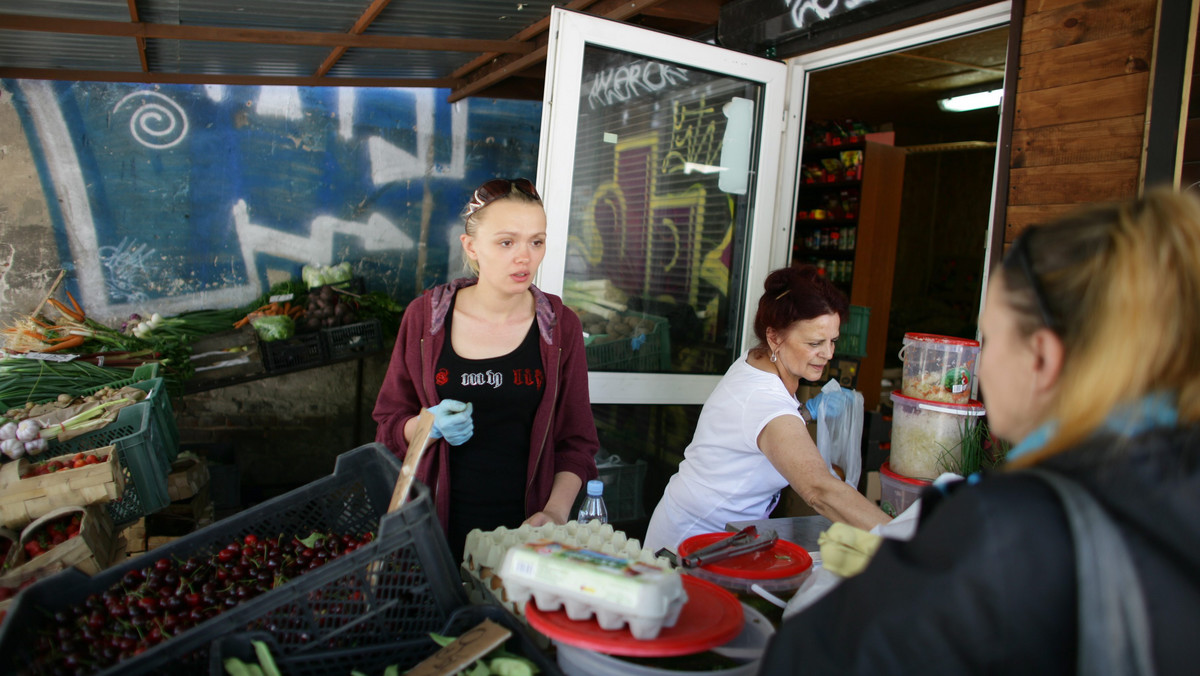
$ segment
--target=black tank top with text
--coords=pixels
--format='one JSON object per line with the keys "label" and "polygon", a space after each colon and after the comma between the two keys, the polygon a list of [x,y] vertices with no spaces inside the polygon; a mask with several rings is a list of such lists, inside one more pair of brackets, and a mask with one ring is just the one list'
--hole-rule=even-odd
{"label": "black tank top with text", "polygon": [[448,525],[451,549],[457,560],[461,560],[466,536],[472,529],[492,530],[500,526],[515,528],[525,520],[525,495],[532,423],[545,386],[536,317],[520,346],[506,355],[484,359],[465,359],[455,352],[450,339],[453,314],[452,305],[444,327],[447,337],[437,363],[435,381],[439,397],[472,403],[473,435],[465,444],[450,447],[450,521]]}

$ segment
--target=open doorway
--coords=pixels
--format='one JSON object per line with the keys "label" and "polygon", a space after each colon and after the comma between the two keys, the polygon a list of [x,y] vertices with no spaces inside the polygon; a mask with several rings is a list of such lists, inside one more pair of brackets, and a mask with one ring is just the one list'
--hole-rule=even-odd
{"label": "open doorway", "polygon": [[[1001,26],[808,73],[805,139],[825,126],[846,127],[853,126],[905,151],[900,200],[898,233],[895,238],[890,313],[872,313],[887,316],[887,343],[883,365],[885,374],[901,366],[898,355],[904,332],[922,332],[974,338],[985,267],[1001,110],[996,104],[956,113],[939,106],[939,101],[953,95],[1002,89],[1009,27]],[[859,241],[857,246],[872,246],[871,242]]]}

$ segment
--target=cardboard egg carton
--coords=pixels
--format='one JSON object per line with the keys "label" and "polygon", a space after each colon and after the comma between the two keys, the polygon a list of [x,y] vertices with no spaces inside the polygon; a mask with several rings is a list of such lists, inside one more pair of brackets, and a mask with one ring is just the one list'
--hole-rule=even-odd
{"label": "cardboard egg carton", "polygon": [[614,529],[611,524],[601,524],[597,521],[581,524],[574,520],[562,525],[549,524],[536,527],[524,525],[517,529],[500,528],[490,531],[475,530],[467,535],[461,572],[472,603],[498,603],[524,621],[525,598],[513,599],[499,573],[509,549],[538,540],[550,540],[571,546],[583,548],[668,570],[672,567],[668,559],[654,556],[652,551],[643,547],[637,538],[628,538],[624,532]]}

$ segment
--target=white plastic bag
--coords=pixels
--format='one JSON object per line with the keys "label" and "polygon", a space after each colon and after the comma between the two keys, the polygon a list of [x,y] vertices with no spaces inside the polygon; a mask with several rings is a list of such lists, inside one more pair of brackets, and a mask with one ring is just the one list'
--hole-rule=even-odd
{"label": "white plastic bag", "polygon": [[834,589],[843,579],[819,565],[815,565],[811,573],[788,601],[782,615],[784,620],[806,609]]}
{"label": "white plastic bag", "polygon": [[835,380],[830,380],[821,390],[825,395],[819,402],[817,420],[817,448],[833,472],[833,464],[842,470],[845,482],[857,490],[861,471],[861,439],[863,424],[864,398],[860,392],[842,388]]}

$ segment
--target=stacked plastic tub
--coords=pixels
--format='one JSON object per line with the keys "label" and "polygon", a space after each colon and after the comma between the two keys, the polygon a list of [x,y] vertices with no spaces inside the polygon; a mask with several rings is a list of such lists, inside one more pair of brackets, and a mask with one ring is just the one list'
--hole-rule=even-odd
{"label": "stacked plastic tub", "polygon": [[900,356],[903,361],[902,390],[890,393],[894,405],[890,458],[881,468],[882,509],[894,515],[904,511],[919,495],[921,490],[943,472],[957,472],[961,463],[961,444],[963,438],[985,413],[982,403],[971,398],[980,346],[976,340],[926,333],[905,333]]}

